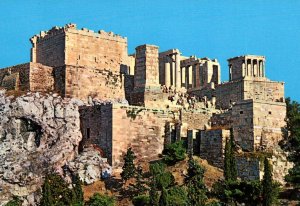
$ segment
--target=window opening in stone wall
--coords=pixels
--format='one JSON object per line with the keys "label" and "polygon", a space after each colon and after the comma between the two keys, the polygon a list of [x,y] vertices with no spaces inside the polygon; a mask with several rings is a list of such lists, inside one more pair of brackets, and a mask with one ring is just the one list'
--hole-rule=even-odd
{"label": "window opening in stone wall", "polygon": [[90,137],[90,128],[87,128],[86,135],[87,135],[87,139],[91,138]]}
{"label": "window opening in stone wall", "polygon": [[243,111],[240,111],[240,114],[243,114]]}
{"label": "window opening in stone wall", "polygon": [[273,114],[271,113],[273,112],[269,111],[269,115]]}

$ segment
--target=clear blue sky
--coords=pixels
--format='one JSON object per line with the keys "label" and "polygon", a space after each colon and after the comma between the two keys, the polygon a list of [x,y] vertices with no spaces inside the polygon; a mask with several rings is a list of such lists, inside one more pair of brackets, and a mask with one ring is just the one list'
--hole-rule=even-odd
{"label": "clear blue sky", "polygon": [[179,48],[185,56],[194,55],[201,57],[217,58],[221,64],[223,82],[228,79],[227,59],[231,57],[246,54],[266,55],[266,61],[267,76],[272,80],[280,80],[286,83],[286,95],[300,102],[300,77],[299,73],[300,65],[300,0],[294,0],[283,1],[279,0],[224,1],[214,0],[184,0],[180,1],[174,0],[170,1],[158,0],[141,1],[85,0],[36,0],[0,0],[0,68],[29,61],[31,44],[28,39],[41,30],[47,30],[56,25],[61,26],[70,22],[76,23],[79,28],[84,27],[97,31],[101,29],[119,34],[128,37],[128,47],[129,53],[133,53],[136,46],[147,43],[158,45],[162,51],[172,48]]}

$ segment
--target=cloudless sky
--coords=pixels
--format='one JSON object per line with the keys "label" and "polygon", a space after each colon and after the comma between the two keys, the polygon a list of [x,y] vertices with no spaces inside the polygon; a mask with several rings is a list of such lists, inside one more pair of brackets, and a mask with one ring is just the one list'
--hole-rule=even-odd
{"label": "cloudless sky", "polygon": [[249,1],[237,0],[233,1],[209,0],[174,0],[170,1],[160,0],[151,0],[147,1],[137,0],[118,1],[114,0],[9,0],[0,0],[0,68],[30,61],[30,51],[31,45],[28,39],[42,30],[48,30],[54,26],[62,26],[69,22],[76,23],[79,28],[83,27],[97,31],[101,30],[110,31],[128,37],[128,52],[133,53],[136,46],[147,43],[158,45],[162,51],[178,47],[184,56],[194,55],[201,57],[217,58],[221,64],[222,76],[222,81],[228,80],[228,73],[227,58],[247,54],[266,55],[266,76],[272,80],[284,81],[286,95],[300,102],[300,0],[289,0],[285,1],[275,0],[253,0]]}

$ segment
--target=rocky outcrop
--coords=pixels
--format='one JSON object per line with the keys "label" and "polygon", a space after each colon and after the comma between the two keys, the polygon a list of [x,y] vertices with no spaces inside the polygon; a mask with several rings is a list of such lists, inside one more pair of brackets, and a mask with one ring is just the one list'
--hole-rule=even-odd
{"label": "rocky outcrop", "polygon": [[[4,91],[0,91],[0,205],[10,199],[13,195],[27,197],[27,203],[35,201],[34,192],[39,191],[46,173],[53,170],[59,173],[63,174],[63,166],[70,164],[73,165],[74,172],[79,172],[85,182],[90,183],[100,177],[101,172],[105,168],[109,168],[106,163],[102,168],[102,166],[106,161],[92,151],[84,152],[82,157],[78,156],[78,149],[82,136],[80,129],[80,117],[78,107],[84,104],[80,101],[75,99],[64,99],[56,94],[50,94],[42,95],[38,93],[30,93],[16,98],[10,97],[6,97]],[[78,163],[81,162],[88,166],[83,173],[81,169],[82,164]]]}
{"label": "rocky outcrop", "polygon": [[73,171],[77,173],[81,181],[87,184],[91,184],[100,179],[104,179],[110,177],[112,172],[112,167],[107,163],[107,159],[102,157],[101,155],[101,151],[99,151],[93,147],[89,147],[84,149],[82,153],[73,161],[68,164],[69,168]]}

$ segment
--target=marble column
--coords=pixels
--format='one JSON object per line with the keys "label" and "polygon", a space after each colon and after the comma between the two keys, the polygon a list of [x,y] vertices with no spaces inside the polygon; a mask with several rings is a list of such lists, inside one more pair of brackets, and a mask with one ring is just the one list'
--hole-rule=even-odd
{"label": "marble column", "polygon": [[192,65],[192,75],[193,73],[192,78],[192,88],[195,88],[196,86],[196,80],[195,82],[196,78],[196,65]]}
{"label": "marble column", "polygon": [[257,77],[258,75],[258,60],[256,60],[256,61],[256,65],[254,61],[255,61],[254,59],[253,62],[253,76]]}
{"label": "marble column", "polygon": [[175,78],[176,78],[175,82],[176,88],[181,88],[181,78],[180,63],[180,54],[177,53],[175,56]]}
{"label": "marble column", "polygon": [[187,68],[183,67],[181,69],[181,79],[182,87],[186,87],[186,83],[185,85],[186,81],[186,69]]}
{"label": "marble column", "polygon": [[190,64],[190,66],[188,66],[189,74],[189,81],[188,82],[189,88],[191,88],[193,84],[193,68]]}
{"label": "marble column", "polygon": [[173,58],[171,58],[172,60],[172,64],[171,62],[172,66],[172,83],[171,83],[174,88],[175,86],[175,61],[174,63]]}
{"label": "marble column", "polygon": [[198,62],[195,66],[195,71],[196,77],[195,75],[196,81],[196,85],[195,86],[196,88],[200,88],[200,65]]}
{"label": "marble column", "polygon": [[260,77],[261,77],[260,64],[260,60],[257,60],[257,76]]}
{"label": "marble column", "polygon": [[242,77],[245,77],[246,75],[246,66],[245,65],[247,64],[243,63],[242,64]]}
{"label": "marble column", "polygon": [[168,87],[170,86],[170,77],[171,79],[170,70],[170,63],[169,62],[165,62],[165,86]]}

